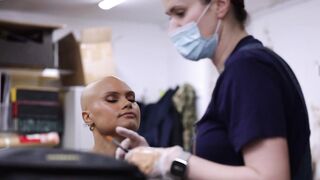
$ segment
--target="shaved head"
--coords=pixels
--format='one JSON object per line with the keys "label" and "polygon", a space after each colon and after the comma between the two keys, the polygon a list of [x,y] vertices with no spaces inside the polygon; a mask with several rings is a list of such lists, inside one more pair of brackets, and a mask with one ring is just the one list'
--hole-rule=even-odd
{"label": "shaved head", "polygon": [[105,144],[107,140],[106,139],[109,135],[119,140],[123,140],[124,137],[118,135],[115,131],[116,127],[123,127],[135,131],[137,131],[140,125],[140,109],[138,104],[135,99],[135,94],[127,84],[123,81],[113,76],[107,76],[96,81],[91,83],[85,87],[81,95],[81,99],[82,117],[85,123],[90,127],[90,131],[92,131],[95,143],[94,150],[101,152],[107,152],[106,147],[102,144]]}
{"label": "shaved head", "polygon": [[89,84],[85,87],[81,95],[81,107],[82,111],[84,111],[88,110],[88,106],[94,101],[99,93],[100,92],[104,90],[108,85],[119,84],[123,84],[121,85],[125,86],[130,89],[128,85],[124,82],[118,78],[113,76],[107,76],[103,78]]}
{"label": "shaved head", "polygon": [[115,133],[115,127],[118,126],[124,127],[135,131],[138,129],[140,122],[140,109],[135,99],[135,94],[127,84],[123,81],[113,76],[107,76],[96,81],[91,83],[85,87],[81,95],[81,99],[82,117],[86,124],[94,124],[96,132],[103,135],[110,135]]}

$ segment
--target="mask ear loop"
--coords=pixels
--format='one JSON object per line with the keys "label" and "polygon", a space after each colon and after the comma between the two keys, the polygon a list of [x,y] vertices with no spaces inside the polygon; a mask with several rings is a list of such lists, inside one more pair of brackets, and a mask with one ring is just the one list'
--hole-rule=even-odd
{"label": "mask ear loop", "polygon": [[218,19],[217,26],[215,32],[215,34],[217,34],[220,28],[221,23],[221,19]]}
{"label": "mask ear loop", "polygon": [[219,42],[220,38],[218,32],[220,28],[221,23],[221,19],[218,19],[217,26],[215,31],[213,35],[214,37],[216,35]]}
{"label": "mask ear loop", "polygon": [[202,17],[203,17],[210,7],[212,3],[211,1],[204,10],[198,19],[197,18],[196,24],[198,24]]}
{"label": "mask ear loop", "polygon": [[[212,5],[212,1],[211,1],[204,10],[198,19],[197,18],[196,24],[198,24],[201,19],[205,14],[211,6]],[[221,23],[221,19],[219,19],[217,25],[216,29],[214,33],[214,34],[218,34],[218,32],[220,28]]]}

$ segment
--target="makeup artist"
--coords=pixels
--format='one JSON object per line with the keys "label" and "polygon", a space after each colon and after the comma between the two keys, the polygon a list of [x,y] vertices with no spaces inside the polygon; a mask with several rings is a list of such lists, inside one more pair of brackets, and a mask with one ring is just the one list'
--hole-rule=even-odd
{"label": "makeup artist", "polygon": [[[130,140],[131,144],[127,139],[121,145],[130,149],[129,153],[124,154],[117,150],[117,156],[139,166],[141,170],[150,177],[188,179],[204,179],[208,180],[221,179],[274,179],[289,180],[312,179],[311,157],[309,141],[310,133],[307,110],[303,95],[298,81],[290,67],[281,57],[271,50],[263,46],[262,42],[246,32],[245,25],[247,14],[244,0],[162,0],[166,13],[169,17],[169,36],[178,52],[187,60],[199,61],[208,57],[212,62],[212,68],[216,68],[220,73],[205,114],[196,125],[195,151],[191,154],[178,146],[167,148],[137,147],[138,141],[142,136],[132,136],[136,133],[129,130],[121,131],[117,132]],[[151,156],[150,161],[145,161],[145,156]]]}
{"label": "makeup artist", "polygon": [[140,110],[138,105],[135,100],[135,94],[127,84],[118,78],[112,76],[108,76],[87,85],[84,89],[81,95],[81,100],[82,116],[85,123],[89,128],[93,135],[94,141],[94,145],[92,151],[96,153],[114,157],[115,155],[116,145],[110,140],[111,138],[116,141],[122,141],[124,138],[116,133],[115,129],[117,126],[126,128],[134,131],[138,130],[140,123]]}

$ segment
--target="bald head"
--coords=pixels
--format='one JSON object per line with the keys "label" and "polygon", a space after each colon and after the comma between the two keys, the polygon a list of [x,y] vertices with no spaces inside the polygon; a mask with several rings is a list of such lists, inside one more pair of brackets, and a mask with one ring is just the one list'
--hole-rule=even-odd
{"label": "bald head", "polygon": [[131,90],[127,84],[118,78],[117,78],[113,76],[107,76],[103,78],[89,84],[85,87],[81,95],[81,105],[82,111],[84,111],[88,110],[88,106],[90,106],[92,102],[93,102],[103,95],[106,91],[118,91],[124,88],[125,89],[129,89]]}

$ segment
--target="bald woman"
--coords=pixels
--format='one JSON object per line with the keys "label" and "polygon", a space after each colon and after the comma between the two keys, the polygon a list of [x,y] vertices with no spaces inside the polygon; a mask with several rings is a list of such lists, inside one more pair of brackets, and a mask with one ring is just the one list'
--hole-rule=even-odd
{"label": "bald woman", "polygon": [[138,105],[135,100],[135,94],[127,84],[115,77],[111,76],[107,76],[86,86],[81,96],[81,100],[82,116],[84,121],[89,127],[90,131],[92,131],[94,139],[94,143],[93,152],[114,157],[115,155],[116,146],[109,141],[108,140],[107,136],[110,136],[119,141],[123,141],[123,137],[119,136],[115,131],[116,126],[124,127],[136,131],[138,130],[140,123],[140,110]]}

